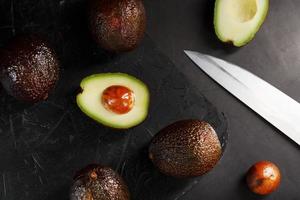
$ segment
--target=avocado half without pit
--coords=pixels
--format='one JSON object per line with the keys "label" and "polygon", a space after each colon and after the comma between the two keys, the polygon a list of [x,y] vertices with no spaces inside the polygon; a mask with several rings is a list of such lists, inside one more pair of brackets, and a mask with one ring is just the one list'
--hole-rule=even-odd
{"label": "avocado half without pit", "polygon": [[264,21],[268,12],[269,0],[216,0],[215,4],[214,19],[214,25],[216,34],[221,41],[225,42],[229,42],[238,47],[242,46],[252,40],[256,33],[259,29]]}
{"label": "avocado half without pit", "polygon": [[162,129],[152,140],[149,149],[149,158],[158,169],[163,173],[167,175],[181,178],[190,177],[194,177],[202,175],[210,171],[217,163],[221,157],[222,153],[221,143],[214,129],[209,123],[198,120],[181,120],[183,121],[178,121]]}
{"label": "avocado half without pit", "polygon": [[89,76],[83,79],[80,85],[81,91],[77,96],[77,103],[80,109],[87,115],[98,122],[106,126],[118,129],[126,129],[137,125],[144,121],[148,114],[149,100],[150,97],[148,88],[142,81],[130,75],[123,73],[103,73]]}

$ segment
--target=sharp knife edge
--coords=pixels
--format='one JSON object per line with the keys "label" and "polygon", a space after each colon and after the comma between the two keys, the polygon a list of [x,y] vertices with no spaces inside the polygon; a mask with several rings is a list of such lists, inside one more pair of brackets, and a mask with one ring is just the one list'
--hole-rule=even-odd
{"label": "sharp knife edge", "polygon": [[298,125],[300,118],[300,104],[273,86],[249,72],[235,65],[214,57],[196,52],[190,51],[184,51],[193,61],[196,64],[213,79],[231,93],[264,118],[292,139],[300,146],[300,129]]}

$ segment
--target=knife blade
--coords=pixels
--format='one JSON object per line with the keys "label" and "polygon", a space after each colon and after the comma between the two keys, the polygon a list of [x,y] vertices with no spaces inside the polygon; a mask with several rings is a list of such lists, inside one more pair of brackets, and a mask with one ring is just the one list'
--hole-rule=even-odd
{"label": "knife blade", "polygon": [[298,124],[300,119],[300,104],[296,101],[281,91],[257,76],[248,71],[226,61],[208,55],[193,51],[185,50],[186,55],[201,69],[208,75],[228,91],[245,104],[269,122],[294,141],[300,146],[300,129]]}

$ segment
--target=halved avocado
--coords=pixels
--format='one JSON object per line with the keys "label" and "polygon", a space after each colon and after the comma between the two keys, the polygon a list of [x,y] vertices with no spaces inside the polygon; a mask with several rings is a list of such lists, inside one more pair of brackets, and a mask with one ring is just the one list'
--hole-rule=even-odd
{"label": "halved avocado", "polygon": [[[149,91],[147,87],[143,82],[136,78],[130,75],[123,73],[103,73],[101,74],[95,74],[87,77],[82,80],[80,85],[82,92],[77,95],[77,103],[80,109],[87,115],[98,122],[106,126],[119,129],[125,129],[130,128],[139,124],[144,121],[147,116],[148,112],[149,102],[150,96]],[[103,95],[107,88],[113,87],[116,86],[121,86],[129,89],[133,93],[134,99],[133,105],[131,109],[127,112],[122,114],[113,112],[106,107],[101,100]]]}
{"label": "halved avocado", "polygon": [[269,4],[269,0],[216,0],[215,4],[214,19],[214,25],[216,34],[221,41],[226,42],[232,42],[234,46],[240,47],[244,45],[250,41],[255,35],[261,26],[265,19],[268,11]]}

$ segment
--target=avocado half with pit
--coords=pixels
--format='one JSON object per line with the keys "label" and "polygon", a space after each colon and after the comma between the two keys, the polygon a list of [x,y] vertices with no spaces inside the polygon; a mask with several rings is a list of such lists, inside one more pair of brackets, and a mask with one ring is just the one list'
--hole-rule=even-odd
{"label": "avocado half with pit", "polygon": [[140,80],[130,75],[123,73],[104,73],[100,74],[95,74],[87,77],[82,80],[80,86],[82,91],[77,96],[77,104],[82,111],[87,115],[98,122],[106,126],[118,129],[127,129],[137,125],[144,121],[148,113],[150,95],[147,86]]}
{"label": "avocado half with pit", "polygon": [[214,19],[214,25],[216,34],[219,39],[224,42],[231,42],[235,46],[239,47],[244,45],[248,43],[255,35],[261,26],[265,19],[268,11],[269,4],[269,0],[216,0],[215,4]]}

